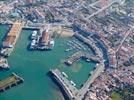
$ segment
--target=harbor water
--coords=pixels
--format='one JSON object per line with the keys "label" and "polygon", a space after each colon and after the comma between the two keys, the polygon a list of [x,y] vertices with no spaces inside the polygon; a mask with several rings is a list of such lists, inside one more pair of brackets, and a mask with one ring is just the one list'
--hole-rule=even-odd
{"label": "harbor water", "polygon": [[[6,71],[1,71],[0,74],[0,80],[9,76],[13,72],[14,72],[20,76],[25,79],[24,83],[18,86],[12,88],[0,94],[0,100],[64,100],[62,95],[58,87],[51,79],[47,74],[48,73],[50,68],[57,68],[61,71],[63,71],[69,76],[69,80],[75,81],[77,89],[78,88],[80,88],[82,84],[86,81],[89,76],[89,73],[94,69],[95,65],[96,64],[91,62],[87,63],[87,62],[82,60],[73,64],[72,66],[67,66],[63,63],[66,57],[67,57],[73,54],[73,52],[65,52],[66,47],[67,48],[65,44],[70,38],[56,38],[55,43],[55,45],[52,51],[29,51],[27,48],[30,42],[29,39],[30,34],[31,36],[32,31],[30,30],[22,30],[21,34],[18,40],[14,50],[11,55],[8,59],[8,61],[10,65],[10,70]],[[2,44],[2,41],[9,29],[7,25],[0,25],[0,44]]]}

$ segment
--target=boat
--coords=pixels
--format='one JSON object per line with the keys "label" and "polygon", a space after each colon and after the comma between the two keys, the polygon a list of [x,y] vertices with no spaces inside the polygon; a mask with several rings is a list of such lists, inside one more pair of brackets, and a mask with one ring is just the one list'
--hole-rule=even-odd
{"label": "boat", "polygon": [[8,60],[2,57],[0,57],[0,68],[3,69],[9,69],[9,65],[7,61]]}
{"label": "boat", "polygon": [[67,52],[68,52],[72,50],[72,48],[69,48],[64,51]]}
{"label": "boat", "polygon": [[50,48],[52,49],[54,47],[55,43],[54,39],[53,41],[52,39],[50,42]]}
{"label": "boat", "polygon": [[68,78],[67,74],[64,72],[62,72],[62,75],[67,78]]}
{"label": "boat", "polygon": [[32,40],[31,44],[30,45],[30,49],[35,49],[37,44],[37,41],[36,40]]}
{"label": "boat", "polygon": [[72,81],[69,82],[74,86],[76,86],[76,84]]}
{"label": "boat", "polygon": [[32,36],[31,34],[31,38],[32,40],[37,38],[38,36],[37,31],[33,31]]}
{"label": "boat", "polygon": [[13,49],[11,48],[2,48],[0,52],[0,55],[6,57],[10,56],[11,53]]}
{"label": "boat", "polygon": [[86,59],[87,62],[90,62],[90,59]]}

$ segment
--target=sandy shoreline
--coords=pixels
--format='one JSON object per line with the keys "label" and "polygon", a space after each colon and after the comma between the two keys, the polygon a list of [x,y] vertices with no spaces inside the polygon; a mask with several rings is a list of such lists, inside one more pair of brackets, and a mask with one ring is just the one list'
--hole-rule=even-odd
{"label": "sandy shoreline", "polygon": [[60,26],[56,26],[51,29],[54,31],[54,32],[62,37],[72,37],[74,34],[73,30],[72,30],[68,28],[64,28]]}

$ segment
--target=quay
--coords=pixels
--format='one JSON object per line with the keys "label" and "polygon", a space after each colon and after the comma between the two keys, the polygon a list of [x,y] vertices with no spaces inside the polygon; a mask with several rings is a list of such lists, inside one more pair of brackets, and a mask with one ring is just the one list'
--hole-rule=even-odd
{"label": "quay", "polygon": [[1,55],[5,56],[9,56],[13,50],[16,43],[18,39],[22,29],[24,23],[20,21],[19,22],[18,20],[14,22],[11,28],[4,41],[3,42],[2,46]]}
{"label": "quay", "polygon": [[41,30],[40,28],[40,32],[34,31],[33,32],[31,36],[30,50],[52,50],[54,46],[55,42],[54,43],[54,38],[52,38],[52,32],[46,29],[47,30]]}
{"label": "quay", "polygon": [[27,30],[40,30],[40,28],[36,27],[25,26],[24,25],[22,29]]}
{"label": "quay", "polygon": [[14,73],[12,73],[12,75],[7,78],[3,80],[0,80],[0,92],[4,92],[5,90],[10,89],[10,88],[15,86],[18,85],[24,81],[25,80]]}
{"label": "quay", "polygon": [[83,85],[81,88],[82,89],[77,89],[76,87],[72,85],[70,81],[63,75],[62,74],[58,69],[51,69],[50,71],[54,76],[54,78],[59,85],[63,91],[63,93],[65,92],[68,99],[65,100],[83,100],[85,94],[88,92],[89,88],[96,78],[103,72],[105,68],[104,66],[104,62],[100,62],[102,63],[98,63],[96,66],[96,69],[94,71],[91,75]]}
{"label": "quay", "polygon": [[85,52],[80,51],[75,53],[67,59],[65,60],[65,64],[70,65],[71,65],[75,62],[81,59],[85,59],[86,61],[90,61],[99,62],[100,61],[99,57],[92,55],[89,54]]}
{"label": "quay", "polygon": [[82,35],[78,33],[75,33],[74,36],[75,37],[79,40],[86,44],[87,46],[92,47],[95,52],[95,54],[101,58],[103,58],[103,54],[102,53],[96,45],[95,41],[91,38],[89,37],[87,38]]}
{"label": "quay", "polygon": [[79,94],[78,98],[82,98],[80,99],[78,100],[82,100],[84,97],[84,96],[87,92],[89,88],[96,78],[103,72],[104,72],[105,67],[104,64],[105,63],[100,62],[102,63],[97,64],[96,67],[96,68],[92,74],[84,84],[82,88],[79,90]]}
{"label": "quay", "polygon": [[70,83],[72,82],[70,81],[63,75],[62,74],[58,69],[51,69],[50,71],[54,76],[54,78],[56,81],[60,86],[66,94],[66,95],[68,99],[66,100],[70,99],[68,100],[77,100],[75,98],[78,93],[78,89]]}
{"label": "quay", "polygon": [[51,32],[47,29],[46,30],[42,32],[42,35],[38,42],[38,47],[36,47],[40,50],[51,50],[54,46],[54,38],[53,40]]}

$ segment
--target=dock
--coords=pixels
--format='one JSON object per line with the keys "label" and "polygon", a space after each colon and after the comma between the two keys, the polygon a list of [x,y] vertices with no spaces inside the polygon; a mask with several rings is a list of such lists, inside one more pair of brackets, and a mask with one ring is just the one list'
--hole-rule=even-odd
{"label": "dock", "polygon": [[62,88],[66,95],[69,100],[75,100],[75,98],[78,93],[78,89],[74,86],[73,86],[69,80],[63,75],[62,74],[58,69],[52,69],[49,71],[53,74],[56,81],[60,86]]}
{"label": "dock", "polygon": [[91,55],[85,52],[80,51],[75,53],[67,59],[65,60],[65,64],[70,65],[71,65],[75,62],[81,59],[85,59],[86,61],[90,61],[99,62],[100,60],[101,59],[97,56]]}
{"label": "dock", "polygon": [[104,71],[105,67],[104,68],[104,63],[100,63],[96,65],[96,68],[89,78],[87,80],[79,91],[79,95],[78,98],[82,98],[79,100],[82,100],[84,96],[84,94],[86,94],[89,88],[96,78]]}
{"label": "dock", "polygon": [[78,33],[76,33],[75,32],[74,37],[86,44],[87,46],[92,47],[92,48],[95,52],[95,54],[102,58],[103,56],[102,52],[100,50],[96,45],[96,43],[91,37],[87,37],[87,38],[82,35]]}
{"label": "dock", "polygon": [[24,81],[25,80],[14,73],[12,73],[12,75],[5,79],[1,80],[0,81],[0,92],[2,92],[6,91],[6,90],[18,85]]}
{"label": "dock", "polygon": [[66,100],[83,100],[84,96],[87,92],[89,89],[89,88],[94,81],[104,70],[105,69],[104,64],[102,61],[100,64],[99,62],[96,66],[96,68],[89,78],[88,78],[86,82],[84,82],[82,87],[79,89],[77,89],[73,84],[72,86],[71,81],[68,80],[67,77],[66,77],[57,69],[52,69],[49,71],[53,74],[54,78],[59,85],[59,87],[61,87],[63,94],[65,93],[68,99]]}
{"label": "dock", "polygon": [[24,23],[20,21],[18,21],[18,20],[14,22],[12,26],[5,39],[3,42],[2,47],[1,54],[4,56],[9,56],[13,50],[18,39],[22,29]]}
{"label": "dock", "polygon": [[40,50],[51,50],[52,49],[54,45],[54,41],[53,41],[51,32],[47,30],[46,30],[42,32],[42,35],[40,39],[39,38],[38,47],[36,47]]}

